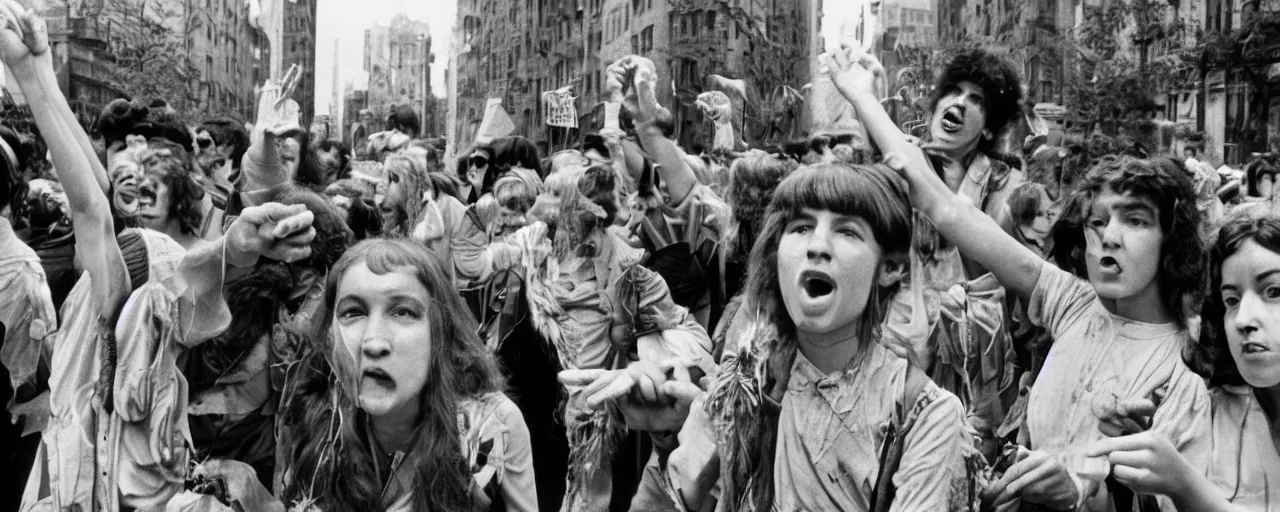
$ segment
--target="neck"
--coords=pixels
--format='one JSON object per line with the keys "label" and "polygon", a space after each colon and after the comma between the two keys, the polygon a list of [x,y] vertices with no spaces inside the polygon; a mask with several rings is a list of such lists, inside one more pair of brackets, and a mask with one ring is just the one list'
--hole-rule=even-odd
{"label": "neck", "polygon": [[958,190],[968,172],[968,168],[978,154],[976,144],[949,151],[941,151],[935,155],[942,159],[944,181],[953,192]]}
{"label": "neck", "polygon": [[409,444],[416,429],[419,409],[415,399],[398,410],[379,416],[372,416],[370,421],[372,426],[375,439],[381,449],[387,453],[402,452],[407,452]]}
{"label": "neck", "polygon": [[851,362],[865,350],[866,340],[859,339],[859,333],[860,319],[855,319],[845,326],[827,333],[813,333],[797,331],[800,352],[823,373],[833,373],[847,368]]}
{"label": "neck", "polygon": [[199,238],[194,235],[184,233],[177,221],[171,220],[164,225],[160,231],[169,237],[185,249],[190,249],[193,244],[200,240]]}
{"label": "neck", "polygon": [[1136,295],[1122,299],[1102,299],[1103,306],[1111,313],[1133,321],[1154,324],[1173,323],[1177,318],[1168,308],[1162,299],[1163,296],[1157,283],[1153,281],[1148,287]]}

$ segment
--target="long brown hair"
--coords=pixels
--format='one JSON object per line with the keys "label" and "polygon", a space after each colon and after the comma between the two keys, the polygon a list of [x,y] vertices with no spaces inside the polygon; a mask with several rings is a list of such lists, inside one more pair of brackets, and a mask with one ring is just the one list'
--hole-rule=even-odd
{"label": "long brown hair", "polygon": [[[825,163],[800,168],[781,181],[774,193],[751,253],[742,314],[754,316],[751,339],[736,340],[737,347],[726,347],[720,375],[709,392],[706,407],[716,426],[721,462],[722,499],[730,510],[770,510],[773,502],[773,470],[781,400],[798,347],[794,323],[783,303],[778,271],[778,247],[787,224],[800,215],[805,207],[865,218],[882,250],[881,259],[906,265],[912,227],[905,182],[886,167]],[[859,338],[864,343],[877,343],[882,323],[897,287],[873,285],[866,308],[860,317]],[[760,395],[754,400],[743,400],[746,394]],[[744,392],[741,382],[748,382],[749,389]]]}
{"label": "long brown hair", "polygon": [[[348,269],[362,262],[375,274],[409,271],[425,287],[431,300],[427,315],[433,345],[427,381],[419,398],[421,409],[417,438],[406,460],[417,462],[411,489],[413,510],[469,510],[471,473],[462,447],[457,417],[460,401],[502,389],[505,384],[495,359],[483,345],[477,333],[476,324],[438,261],[422,246],[405,240],[374,239],[364,241],[349,249],[335,265],[327,281],[325,323],[331,330],[338,285]],[[322,339],[331,341],[318,349],[319,355],[328,355],[323,361],[309,360],[315,371],[333,370],[325,376],[326,393],[294,418],[300,424],[294,446],[296,466],[285,495],[295,500],[311,498],[324,510],[380,510],[382,482],[373,481],[375,457],[361,433],[365,413],[359,411],[355,370],[343,354],[346,349],[328,332]]]}

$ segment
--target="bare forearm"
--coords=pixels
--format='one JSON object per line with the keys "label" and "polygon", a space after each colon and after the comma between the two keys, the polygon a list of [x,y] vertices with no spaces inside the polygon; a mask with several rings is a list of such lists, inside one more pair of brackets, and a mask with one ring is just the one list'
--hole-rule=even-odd
{"label": "bare forearm", "polygon": [[655,126],[648,126],[637,129],[638,136],[642,146],[660,166],[658,170],[659,176],[667,185],[671,204],[680,204],[692,190],[696,182],[696,178],[687,163],[683,160],[684,153],[672,140],[662,135],[659,129]]}
{"label": "bare forearm", "polygon": [[[104,193],[110,193],[110,182],[105,169],[97,154],[87,133],[80,126],[64,95],[60,94],[51,94],[52,104],[63,126],[70,132],[89,164],[95,178]],[[38,78],[42,87],[46,90],[56,91],[60,89],[52,67],[39,66]]]}
{"label": "bare forearm", "polygon": [[76,141],[76,127],[68,126],[59,110],[59,100],[65,105],[65,99],[56,87],[47,87],[40,75],[47,73],[52,76],[52,70],[34,61],[28,64],[15,66],[14,73],[20,87],[28,99],[35,121],[47,144],[58,176],[65,189],[69,205],[74,214],[107,219],[111,217],[109,204],[102,185],[92,171],[92,165]]}
{"label": "bare forearm", "polygon": [[1194,472],[1184,486],[1180,487],[1182,492],[1170,497],[1179,511],[1216,512],[1242,512],[1241,508],[1234,505],[1223,499],[1211,483],[1202,475]]}

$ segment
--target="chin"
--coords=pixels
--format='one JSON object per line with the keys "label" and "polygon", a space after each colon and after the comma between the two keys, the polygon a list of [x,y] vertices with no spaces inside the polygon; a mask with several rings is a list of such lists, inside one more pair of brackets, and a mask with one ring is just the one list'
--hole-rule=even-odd
{"label": "chin", "polygon": [[1264,389],[1275,387],[1280,385],[1280,368],[1273,366],[1269,366],[1264,368],[1257,368],[1239,367],[1239,371],[1243,379],[1250,387]]}
{"label": "chin", "polygon": [[375,417],[382,416],[396,409],[396,402],[392,397],[382,396],[370,396],[366,394],[362,394],[360,398],[360,408],[366,413]]}

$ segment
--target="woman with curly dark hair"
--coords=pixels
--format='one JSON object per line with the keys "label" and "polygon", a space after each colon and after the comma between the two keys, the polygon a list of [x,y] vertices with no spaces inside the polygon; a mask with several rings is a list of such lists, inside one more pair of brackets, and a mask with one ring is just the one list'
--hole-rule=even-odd
{"label": "woman with curly dark hair", "polygon": [[[137,154],[139,168],[141,172],[137,188],[138,198],[138,218],[141,226],[164,233],[184,247],[188,249],[205,238],[217,238],[222,232],[220,220],[206,227],[202,205],[205,195],[191,157],[181,146],[163,139],[155,139],[148,144],[147,149]],[[220,210],[209,213],[220,215]]]}
{"label": "woman with curly dark hair", "polygon": [[501,392],[505,384],[495,360],[476,334],[476,325],[438,260],[419,244],[403,240],[376,239],[362,242],[345,253],[335,266],[325,288],[324,322],[329,333],[316,340],[333,340],[332,346],[321,343],[298,370],[305,375],[286,423],[294,441],[289,454],[291,466],[283,497],[290,502],[311,503],[317,510],[458,511],[537,511],[529,433],[519,409]]}
{"label": "woman with curly dark hair", "polygon": [[[1209,381],[1212,409],[1212,451],[1207,474],[1179,454],[1166,436],[1145,432],[1100,441],[1091,447],[1089,455],[1109,457],[1117,478],[1142,493],[1169,496],[1180,510],[1214,511],[1231,510],[1273,510],[1280,507],[1280,495],[1270,493],[1271,484],[1280,480],[1280,453],[1273,440],[1280,416],[1275,404],[1280,403],[1280,363],[1275,354],[1280,351],[1280,214],[1247,211],[1232,216],[1223,224],[1211,255],[1211,288],[1202,315],[1203,324],[1199,343],[1186,353],[1187,362]],[[1127,404],[1130,409],[1154,409],[1150,400]]]}

